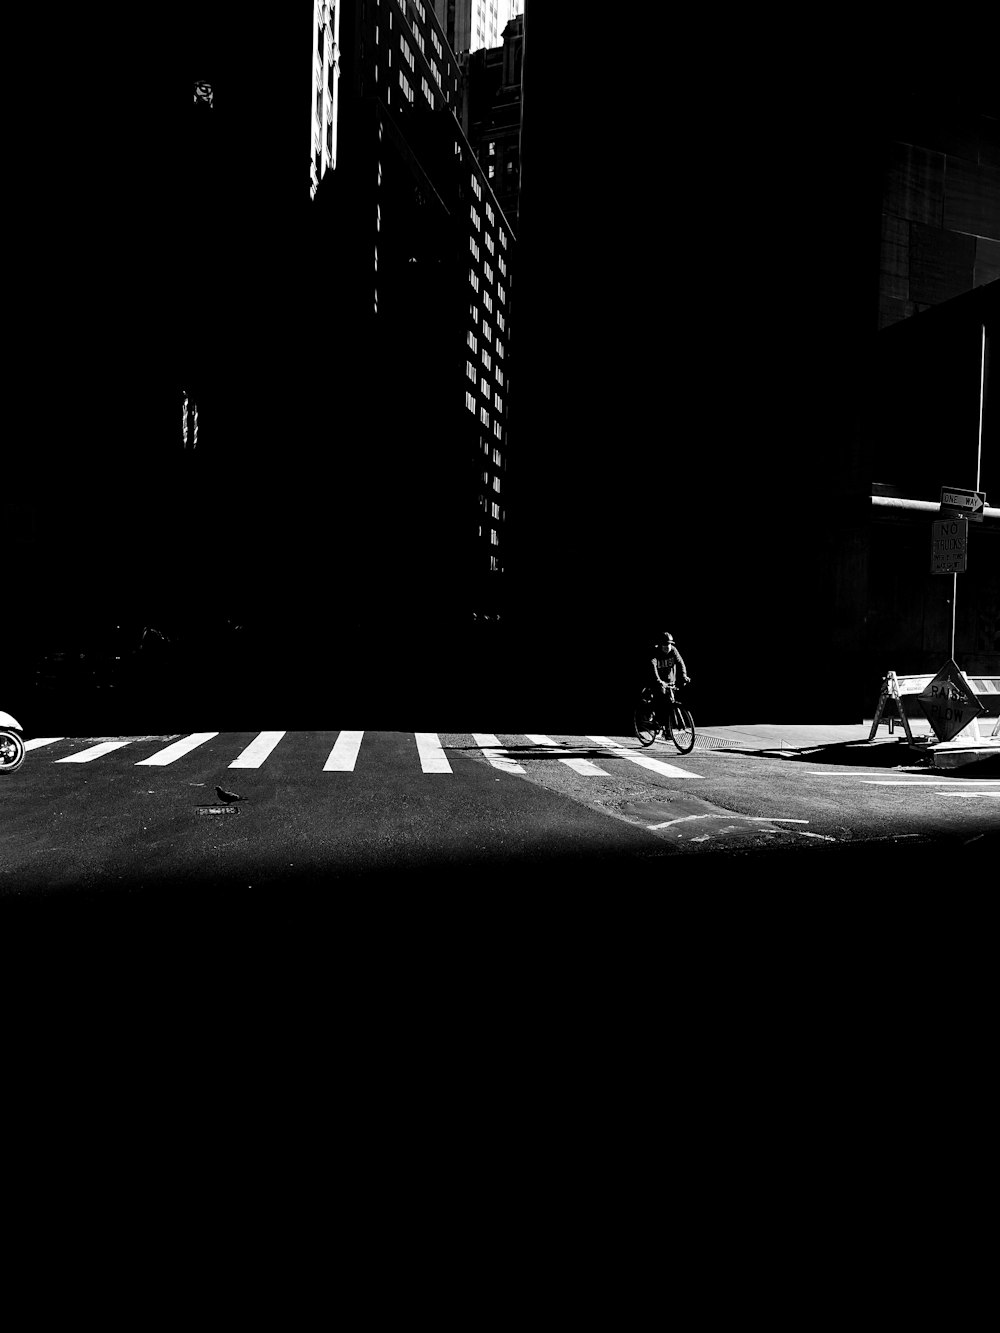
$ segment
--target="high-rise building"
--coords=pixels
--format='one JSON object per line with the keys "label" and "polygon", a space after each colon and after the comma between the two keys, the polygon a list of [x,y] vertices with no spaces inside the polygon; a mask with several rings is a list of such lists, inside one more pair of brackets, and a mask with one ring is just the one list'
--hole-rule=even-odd
{"label": "high-rise building", "polygon": [[523,0],[434,0],[433,9],[449,45],[455,53],[474,52],[482,48],[499,46],[505,26],[509,19],[523,12]]}
{"label": "high-rise building", "polygon": [[[148,544],[97,591],[153,623],[164,598],[183,612],[199,600],[219,606],[238,598],[240,619],[275,624],[275,640],[340,624],[411,628],[424,616],[442,625],[498,613],[505,576],[514,233],[460,125],[459,67],[428,0],[320,0],[287,8],[264,29],[232,26],[206,6],[181,4],[144,70],[149,115],[116,121],[128,152],[110,152],[105,174],[119,183],[114,216],[84,211],[79,222],[80,252],[93,241],[94,269],[77,268],[88,300],[68,307],[94,331],[75,340],[66,387],[45,433],[61,450],[50,495],[56,531],[70,533],[79,502],[140,517],[150,503],[167,515],[164,540]],[[106,404],[99,447],[71,448],[73,412],[58,419],[60,401],[82,402],[86,393]],[[118,537],[106,526],[93,539],[100,568],[115,558]],[[208,553],[217,547],[244,569],[253,573],[224,578]],[[54,538],[51,571],[71,563]],[[67,601],[83,606],[82,592],[64,575]]]}
{"label": "high-rise building", "polygon": [[520,15],[509,21],[503,30],[501,46],[480,49],[463,57],[463,128],[506,216],[516,231],[520,180],[521,83],[524,36],[524,17]]}

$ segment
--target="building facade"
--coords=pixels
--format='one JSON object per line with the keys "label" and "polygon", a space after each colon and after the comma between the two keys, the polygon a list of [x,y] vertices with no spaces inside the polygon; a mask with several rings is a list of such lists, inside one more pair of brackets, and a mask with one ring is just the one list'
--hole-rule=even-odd
{"label": "building facade", "polygon": [[880,329],[950,300],[1000,277],[1000,121],[995,103],[984,98],[972,103],[949,96],[938,104],[903,94],[883,113],[881,174],[882,197],[879,302]]}
{"label": "building facade", "polygon": [[521,84],[524,35],[524,18],[519,14],[504,27],[501,46],[476,50],[463,59],[463,128],[508,220],[516,232],[520,185]]}
{"label": "building facade", "polygon": [[457,54],[499,46],[505,26],[509,19],[523,12],[523,0],[434,0],[433,8],[442,32],[452,50]]}

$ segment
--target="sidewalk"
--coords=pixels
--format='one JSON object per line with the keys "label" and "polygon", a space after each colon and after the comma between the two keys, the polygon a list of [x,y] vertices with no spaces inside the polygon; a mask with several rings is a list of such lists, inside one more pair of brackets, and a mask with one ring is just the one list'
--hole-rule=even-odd
{"label": "sidewalk", "polygon": [[896,721],[891,735],[887,722],[881,722],[873,739],[868,743],[873,720],[867,719],[856,724],[787,724],[755,723],[736,725],[708,726],[698,732],[695,749],[724,749],[754,751],[801,751],[848,744],[870,746],[871,750],[887,745],[896,746],[915,758],[927,758],[937,767],[953,767],[963,763],[1000,755],[1000,737],[991,738],[990,733],[996,724],[995,717],[980,720],[981,743],[977,744],[971,736],[963,735],[948,744],[935,743],[929,723],[922,719],[910,719],[910,729],[917,745],[910,748],[902,722]]}

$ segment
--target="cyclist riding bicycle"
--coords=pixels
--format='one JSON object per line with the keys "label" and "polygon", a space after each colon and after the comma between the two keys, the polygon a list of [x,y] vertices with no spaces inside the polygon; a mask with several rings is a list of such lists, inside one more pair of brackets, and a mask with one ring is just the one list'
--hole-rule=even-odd
{"label": "cyclist riding bicycle", "polygon": [[679,667],[682,679],[681,683],[686,686],[690,681],[684,661],[676,647],[673,635],[664,630],[655,646],[651,663],[656,684],[663,695],[673,699],[673,691],[677,684],[677,672]]}

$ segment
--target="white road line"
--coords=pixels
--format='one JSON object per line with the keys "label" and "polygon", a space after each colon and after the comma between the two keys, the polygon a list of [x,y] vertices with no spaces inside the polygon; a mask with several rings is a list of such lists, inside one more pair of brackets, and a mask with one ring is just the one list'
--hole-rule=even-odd
{"label": "white road line", "polygon": [[251,742],[228,767],[235,769],[253,769],[261,766],[286,733],[285,731],[263,731]]}
{"label": "white road line", "polygon": [[674,824],[694,819],[711,818],[735,818],[750,822],[806,824],[809,820],[781,817],[753,817],[738,815],[729,816],[710,814],[690,815],[667,821],[646,825],[650,829],[659,829],[671,826]]}
{"label": "white road line", "polygon": [[422,771],[426,773],[453,773],[448,761],[437,734],[433,733],[414,733]]}
{"label": "white road line", "polygon": [[684,770],[617,744],[608,738],[600,736],[589,736],[590,739],[607,748],[611,753],[612,757],[627,759],[651,770],[669,776],[696,779],[700,779],[701,775]]}
{"label": "white road line", "polygon": [[[577,757],[561,757],[558,761],[584,776],[602,776],[611,777],[610,773],[587,760]],[[526,738],[533,744],[551,751],[555,754],[563,747],[545,735],[525,733]]]}
{"label": "white road line", "polygon": [[488,762],[494,767],[506,772],[525,775],[525,769],[508,757],[508,753],[495,735],[483,733],[473,733],[473,738],[476,744],[481,750]]}
{"label": "white road line", "polygon": [[170,764],[221,733],[211,732],[193,733],[175,742],[142,761],[138,761],[137,766],[165,766]]}
{"label": "white road line", "polygon": [[951,783],[956,781],[963,787],[970,783],[984,784],[998,781],[989,779],[951,779],[943,778],[934,780],[917,779],[909,780],[887,780],[865,779],[866,785],[905,786],[931,786],[947,790]]}
{"label": "white road line", "polygon": [[[1000,779],[972,778],[951,779],[946,777],[942,777],[934,779],[922,779],[915,776],[899,779],[878,779],[884,785],[939,785],[958,780],[963,786],[971,783],[1000,785]],[[875,781],[874,773],[831,773],[827,771],[811,771],[806,774],[812,776],[834,777],[851,779],[867,782]]]}
{"label": "white road line", "polygon": [[1000,792],[972,791],[962,791],[950,789],[941,789],[937,794],[949,795],[967,799],[979,798],[980,799],[1000,799]]}
{"label": "white road line", "polygon": [[341,731],[324,765],[324,771],[353,772],[364,733],[364,731]]}
{"label": "white road line", "polygon": [[102,742],[82,751],[55,761],[57,763],[81,763],[90,762],[99,758],[106,754],[132,743],[130,740],[121,740]]}
{"label": "white road line", "polygon": [[59,736],[57,737],[43,737],[35,738],[24,742],[24,750],[29,751],[52,744],[66,738]]}

